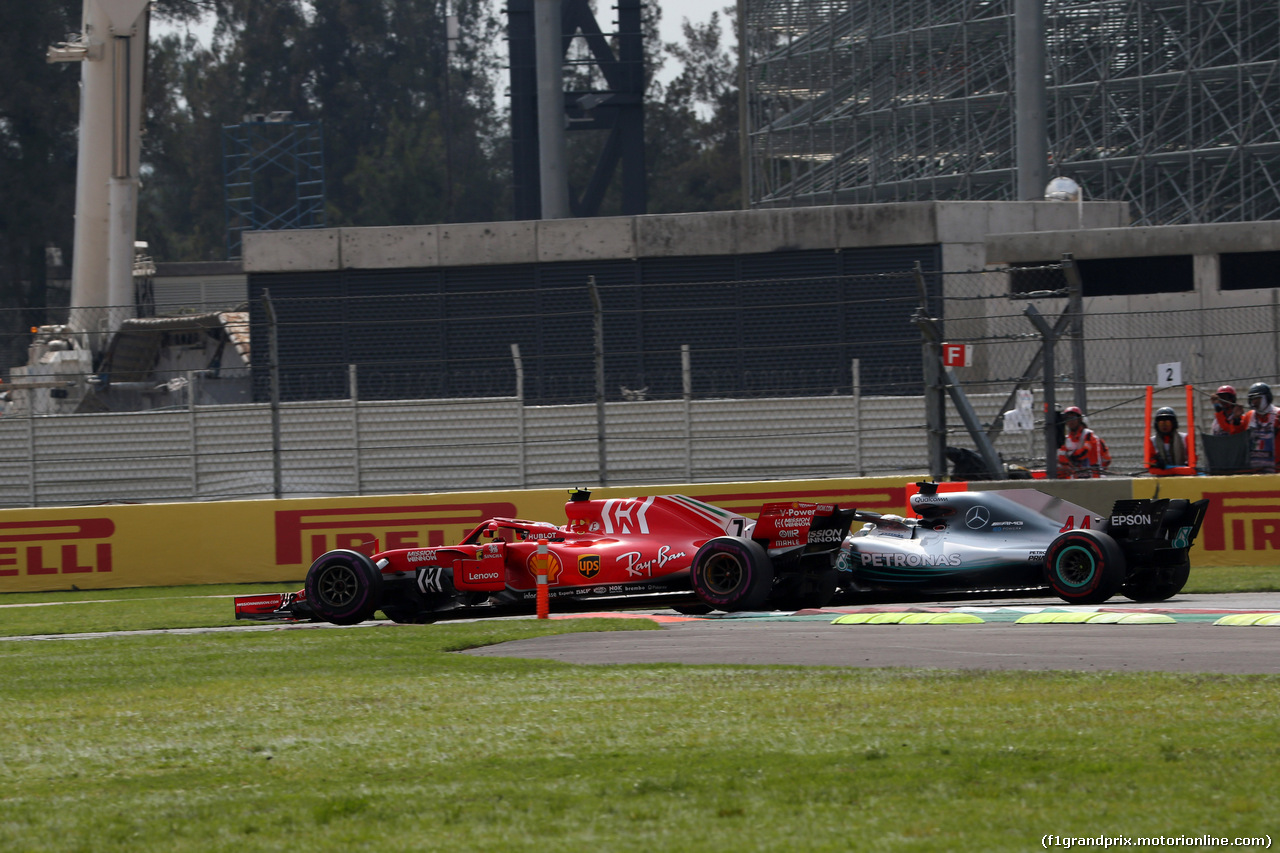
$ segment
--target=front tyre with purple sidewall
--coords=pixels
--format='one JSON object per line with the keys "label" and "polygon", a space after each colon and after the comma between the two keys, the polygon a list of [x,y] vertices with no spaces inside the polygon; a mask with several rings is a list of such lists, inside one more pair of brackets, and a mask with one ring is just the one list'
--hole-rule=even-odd
{"label": "front tyre with purple sidewall", "polygon": [[764,548],[752,540],[727,536],[714,538],[704,544],[695,555],[690,572],[693,589],[701,601],[710,607],[724,611],[735,611],[760,609],[772,590],[774,575],[772,564]]}
{"label": "front tyre with purple sidewall", "polygon": [[366,555],[351,550],[335,550],[322,555],[310,566],[305,581],[306,600],[315,614],[323,620],[340,625],[353,625],[369,619],[380,606],[383,582],[382,574]]}

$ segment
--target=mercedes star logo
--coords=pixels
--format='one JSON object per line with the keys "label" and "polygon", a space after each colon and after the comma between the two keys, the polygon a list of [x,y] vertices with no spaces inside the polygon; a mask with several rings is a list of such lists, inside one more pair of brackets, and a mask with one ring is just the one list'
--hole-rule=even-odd
{"label": "mercedes star logo", "polygon": [[974,506],[966,513],[966,523],[969,528],[974,529],[978,529],[986,526],[990,519],[990,514],[987,508],[983,506]]}

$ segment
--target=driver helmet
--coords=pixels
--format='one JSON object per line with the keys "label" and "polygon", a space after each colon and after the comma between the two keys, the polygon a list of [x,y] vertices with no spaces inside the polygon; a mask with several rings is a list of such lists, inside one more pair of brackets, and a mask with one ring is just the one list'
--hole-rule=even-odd
{"label": "driver helmet", "polygon": [[1163,420],[1171,421],[1173,426],[1173,430],[1176,431],[1178,426],[1178,421],[1176,413],[1174,409],[1168,406],[1159,408],[1155,413],[1153,420],[1154,426],[1158,429],[1159,423]]}
{"label": "driver helmet", "polygon": [[1261,382],[1257,382],[1250,386],[1248,393],[1248,400],[1250,407],[1258,411],[1262,411],[1271,405],[1273,398],[1272,392],[1268,384]]}

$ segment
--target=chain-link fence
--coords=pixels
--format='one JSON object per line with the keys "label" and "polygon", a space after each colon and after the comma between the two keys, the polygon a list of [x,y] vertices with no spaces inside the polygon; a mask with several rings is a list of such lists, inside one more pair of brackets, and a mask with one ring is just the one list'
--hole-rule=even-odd
{"label": "chain-link fence", "polygon": [[[868,275],[778,275],[746,270],[738,280],[667,280],[650,272],[643,284],[620,274],[576,277],[576,282],[551,281],[535,289],[471,282],[465,291],[437,287],[405,294],[401,281],[359,290],[349,280],[324,290],[259,275],[252,282],[253,339],[265,339],[267,313],[257,310],[268,294],[274,307],[280,358],[280,394],[285,401],[347,397],[346,364],[358,364],[363,399],[403,399],[515,395],[537,404],[563,404],[607,400],[816,396],[853,393],[850,361],[860,359],[864,393],[899,394],[919,384],[921,366],[909,319],[920,300],[911,273]],[[265,349],[254,347],[255,398],[266,398]],[[596,371],[596,350],[602,351],[603,378]]]}
{"label": "chain-link fence", "polygon": [[[1108,442],[1113,456],[1112,473],[1129,475],[1143,471],[1148,386],[1153,386],[1153,407],[1170,406],[1177,412],[1181,430],[1192,434],[1210,429],[1213,413],[1208,397],[1223,383],[1237,387],[1241,403],[1250,384],[1280,379],[1280,303],[1274,290],[1206,294],[1194,291],[1133,296],[1085,295],[1089,290],[1069,261],[1063,264],[995,272],[947,274],[945,278],[945,324],[947,343],[971,346],[971,365],[953,371],[980,411],[985,433],[993,440],[1006,462],[1042,467],[1046,455],[1041,435],[1050,388],[1056,409],[1078,404],[1088,415],[1089,424]],[[1035,432],[1006,433],[1002,413],[1014,409],[1017,389],[1032,391]],[[957,422],[948,420],[948,442],[973,449],[974,443]],[[1193,386],[1191,412],[1187,405],[1184,385]]]}
{"label": "chain-link fence", "polygon": [[[1156,382],[1156,365],[1177,364],[1201,402],[1223,381],[1242,386],[1280,376],[1280,310],[1269,291],[1258,305],[1240,293],[1231,305],[1196,307],[1197,293],[1143,297],[1072,297],[1071,265],[981,272],[765,276],[744,280],[628,284],[594,280],[537,289],[495,288],[410,295],[318,287],[307,297],[270,275],[251,286],[247,304],[196,306],[165,316],[112,321],[109,308],[63,312],[32,333],[7,321],[6,352],[28,355],[6,371],[6,412],[0,430],[10,454],[0,465],[0,506],[19,506],[116,501],[186,500],[560,486],[939,473],[928,449],[941,431],[947,446],[976,448],[953,400],[934,423],[927,412],[928,391],[958,385],[987,437],[1007,463],[1043,468],[1045,388],[1052,387],[1058,407],[1079,403],[1112,449],[1114,474],[1141,470],[1146,386]],[[970,346],[969,358],[931,380],[927,324],[941,344]],[[1015,408],[1018,388],[1034,395],[1032,432],[1006,430],[1002,414]],[[1156,404],[1186,411],[1180,386],[1156,391]],[[1052,353],[1047,386],[1044,353]]]}

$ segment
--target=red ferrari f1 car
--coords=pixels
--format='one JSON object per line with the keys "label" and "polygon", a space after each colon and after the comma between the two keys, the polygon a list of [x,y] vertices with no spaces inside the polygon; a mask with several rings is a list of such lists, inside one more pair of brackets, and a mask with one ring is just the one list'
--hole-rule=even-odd
{"label": "red ferrari f1 car", "polygon": [[546,543],[548,594],[553,598],[597,598],[685,591],[694,593],[673,606],[685,612],[740,611],[772,606],[785,608],[818,607],[828,604],[837,586],[836,558],[856,512],[831,505],[776,503],[765,505],[757,521],[681,495],[616,499],[591,499],[589,491],[576,490],[566,504],[567,525],[506,518],[484,520],[455,546],[388,550],[368,555],[350,549],[323,553],[309,568],[303,591],[235,598],[236,618],[260,620],[319,620],[350,625],[371,619],[378,610],[394,622],[431,622],[439,611],[482,605],[532,603],[536,597],[535,563],[540,543]]}

